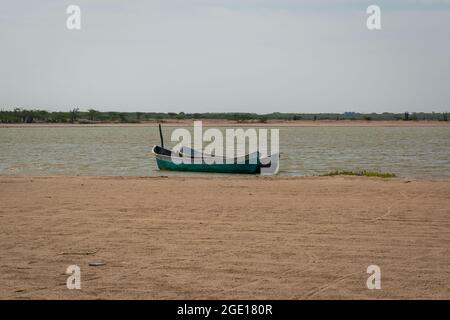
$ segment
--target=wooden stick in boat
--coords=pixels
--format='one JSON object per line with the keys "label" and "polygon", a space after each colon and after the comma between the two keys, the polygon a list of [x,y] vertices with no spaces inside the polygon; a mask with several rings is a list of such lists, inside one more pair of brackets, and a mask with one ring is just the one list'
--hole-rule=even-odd
{"label": "wooden stick in boat", "polygon": [[161,143],[161,147],[164,148],[163,136],[162,133],[161,124],[159,124],[159,131]]}

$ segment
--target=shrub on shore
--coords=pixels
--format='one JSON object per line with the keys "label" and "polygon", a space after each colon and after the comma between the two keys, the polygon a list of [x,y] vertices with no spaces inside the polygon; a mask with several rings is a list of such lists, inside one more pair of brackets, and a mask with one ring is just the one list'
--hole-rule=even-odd
{"label": "shrub on shore", "polygon": [[396,177],[396,173],[386,173],[373,171],[363,170],[354,171],[340,170],[336,170],[331,172],[320,175],[323,176],[335,176],[339,175],[356,176],[376,177],[387,178],[391,178]]}

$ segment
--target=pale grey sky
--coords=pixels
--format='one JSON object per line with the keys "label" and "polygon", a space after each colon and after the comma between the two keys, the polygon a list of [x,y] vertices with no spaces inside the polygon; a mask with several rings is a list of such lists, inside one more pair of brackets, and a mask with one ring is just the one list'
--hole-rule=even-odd
{"label": "pale grey sky", "polygon": [[[392,0],[388,1],[322,0],[163,0],[150,1],[130,0],[48,0],[32,1],[2,1],[0,8],[0,108],[16,107],[67,110],[76,106],[82,109],[95,108],[99,110],[185,112],[333,112],[356,111],[363,112],[450,111],[450,0]],[[71,4],[80,5],[82,12],[82,28],[79,32],[66,30],[66,7]],[[369,31],[366,27],[366,7],[371,4],[380,5],[382,12],[382,31]]]}

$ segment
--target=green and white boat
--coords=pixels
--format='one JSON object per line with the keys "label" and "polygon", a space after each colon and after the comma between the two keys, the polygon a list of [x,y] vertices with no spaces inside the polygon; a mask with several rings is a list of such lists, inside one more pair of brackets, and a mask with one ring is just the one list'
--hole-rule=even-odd
{"label": "green and white boat", "polygon": [[163,136],[162,134],[161,125],[159,125],[159,130],[161,142],[161,146],[156,145],[152,147],[152,152],[155,156],[157,165],[160,170],[184,171],[197,172],[232,173],[249,174],[257,174],[261,173],[261,168],[271,167],[271,162],[266,159],[262,163],[259,152],[255,152],[242,157],[228,158],[221,156],[215,156],[206,154],[183,146],[180,151],[175,152],[168,149],[164,148]]}
{"label": "green and white boat", "polygon": [[[261,167],[270,165],[263,165],[260,160],[258,152],[242,157],[237,157],[230,160],[224,157],[219,160],[219,158],[208,155],[201,154],[200,157],[198,152],[193,152],[193,155],[190,155],[185,152],[174,153],[170,150],[164,148],[156,145],[152,148],[152,152],[155,156],[158,168],[162,170],[187,171],[196,172],[234,173],[249,174],[257,174],[261,172]],[[216,163],[213,163],[212,159],[216,159]]]}

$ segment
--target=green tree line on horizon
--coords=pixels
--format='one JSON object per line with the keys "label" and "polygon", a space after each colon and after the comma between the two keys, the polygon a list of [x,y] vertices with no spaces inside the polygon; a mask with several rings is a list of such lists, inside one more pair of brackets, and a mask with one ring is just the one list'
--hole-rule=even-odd
{"label": "green tree line on horizon", "polygon": [[308,120],[355,120],[378,121],[382,120],[401,121],[419,121],[423,120],[440,121],[448,121],[448,113],[425,112],[383,113],[360,113],[356,112],[334,113],[282,113],[278,112],[266,114],[248,113],[199,113],[169,112],[165,113],[161,112],[104,112],[93,109],[89,109],[81,112],[78,108],[74,108],[69,111],[56,111],[52,112],[38,109],[27,109],[15,108],[11,110],[0,110],[0,123],[77,123],[81,124],[98,123],[139,123],[147,121],[157,121],[164,122],[164,120],[204,119],[227,120],[242,122],[258,122],[263,123],[269,120],[285,120],[289,121]]}

